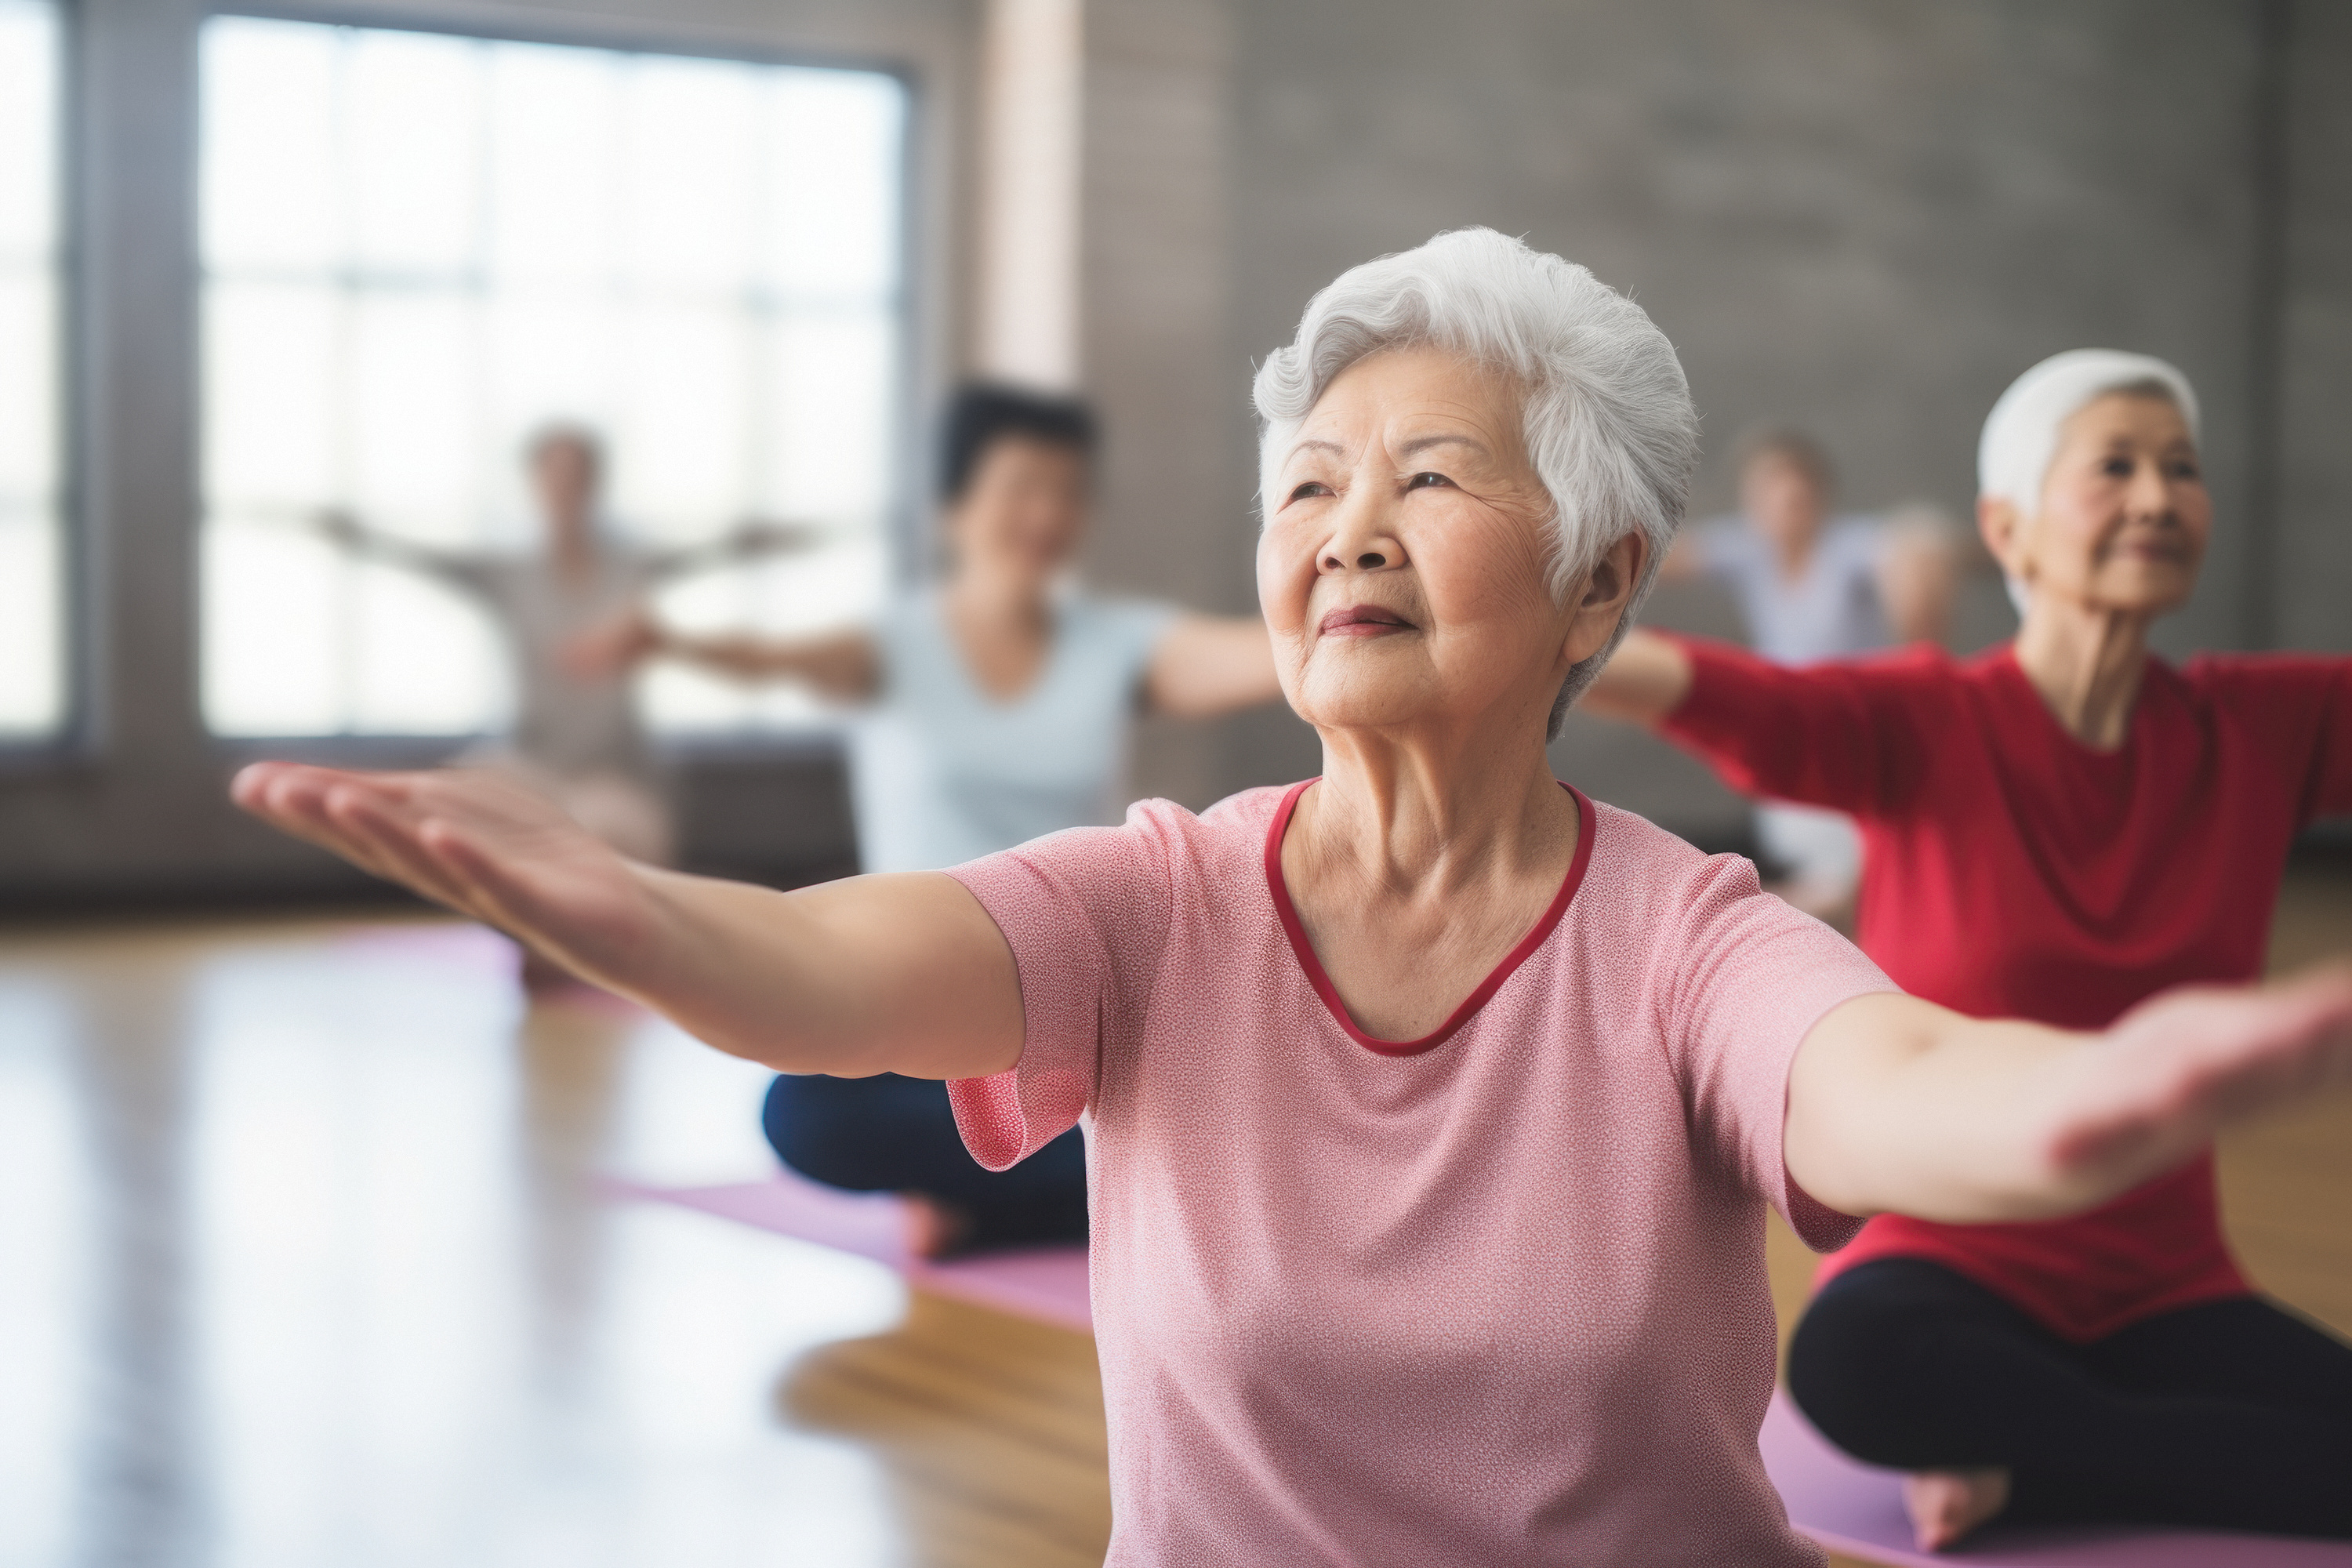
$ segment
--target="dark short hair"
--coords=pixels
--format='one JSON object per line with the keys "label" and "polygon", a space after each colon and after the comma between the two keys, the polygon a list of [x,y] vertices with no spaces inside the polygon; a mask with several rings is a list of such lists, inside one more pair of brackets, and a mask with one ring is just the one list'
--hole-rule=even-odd
{"label": "dark short hair", "polygon": [[1737,469],[1743,474],[1758,459],[1770,456],[1790,462],[1805,474],[1824,496],[1835,489],[1836,471],[1825,447],[1808,433],[1790,426],[1768,426],[1750,430],[1743,435],[1735,447]]}
{"label": "dark short hair", "polygon": [[1016,437],[1067,447],[1090,463],[1097,444],[1097,426],[1092,410],[1083,399],[1043,394],[998,384],[971,382],[960,388],[949,401],[941,426],[938,489],[940,500],[951,502],[962,496],[988,447],[1003,438]]}

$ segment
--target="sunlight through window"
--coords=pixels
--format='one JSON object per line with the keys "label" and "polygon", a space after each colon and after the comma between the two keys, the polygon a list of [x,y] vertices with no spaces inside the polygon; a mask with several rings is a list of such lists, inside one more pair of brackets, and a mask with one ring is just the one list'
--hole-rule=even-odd
{"label": "sunlight through window", "polygon": [[0,742],[37,740],[56,733],[65,718],[59,332],[62,269],[58,169],[59,58],[57,13],[37,0],[0,0]]}
{"label": "sunlight through window", "polygon": [[[497,727],[507,701],[505,658],[485,614],[426,577],[354,557],[317,526],[331,510],[412,545],[446,552],[528,552],[538,541],[520,459],[530,432],[558,419],[600,431],[611,455],[604,521],[614,537],[647,550],[694,544],[755,520],[816,524],[827,542],[817,550],[680,581],[662,595],[668,619],[701,628],[812,629],[862,616],[886,585],[885,516],[898,489],[894,443],[901,343],[902,85],[891,76],[226,16],[206,24],[202,45],[201,244],[205,276],[205,706],[212,728],[226,734],[466,733]],[[768,729],[806,721],[814,710],[794,692],[743,690],[679,670],[657,669],[640,687],[650,720],[666,729]]]}

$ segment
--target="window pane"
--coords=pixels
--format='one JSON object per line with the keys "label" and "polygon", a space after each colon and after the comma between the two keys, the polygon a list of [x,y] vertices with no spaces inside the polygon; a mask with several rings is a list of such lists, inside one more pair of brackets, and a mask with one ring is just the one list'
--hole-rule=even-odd
{"label": "window pane", "polygon": [[[751,518],[819,518],[835,537],[825,551],[670,585],[662,596],[706,624],[782,630],[857,617],[877,604],[886,582],[883,521],[896,486],[891,432],[904,327],[898,277],[903,89],[886,76],[222,16],[204,32],[203,256],[205,279],[206,714],[231,733],[467,732],[494,726],[514,700],[503,647],[481,607],[378,549],[365,564],[326,543],[315,519],[331,508],[393,541],[479,556],[533,550],[540,536],[519,458],[530,432],[555,419],[587,424],[609,443],[604,536],[630,551],[697,543]],[[650,719],[669,727],[807,722],[806,702],[663,675],[642,683]]]}
{"label": "window pane", "polygon": [[60,300],[58,194],[59,54],[56,15],[51,5],[26,0],[0,0],[0,740],[21,741],[53,734],[63,723],[66,696],[63,553],[60,485]]}

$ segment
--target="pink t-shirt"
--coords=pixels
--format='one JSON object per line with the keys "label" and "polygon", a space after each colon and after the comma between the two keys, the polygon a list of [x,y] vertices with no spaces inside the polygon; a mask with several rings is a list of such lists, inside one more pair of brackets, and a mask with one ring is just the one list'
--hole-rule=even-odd
{"label": "pink t-shirt", "polygon": [[1115,1519],[1110,1564],[1818,1564],[1821,1555],[1790,1531],[1756,1450],[1776,1355],[1759,1205],[1779,1207],[1815,1247],[1837,1246],[1856,1227],[1792,1185],[1780,1157],[1787,1075],[1801,1037],[1828,1008],[1888,984],[1849,943],[1759,889],[1747,860],[1703,855],[1637,816],[1583,800],[1578,858],[1545,920],[1444,1027],[1420,1042],[1375,1042],[1349,1023],[1300,932],[1280,879],[1278,841],[1302,785],[1241,794],[1199,817],[1160,800],[1133,806],[1124,827],[1073,829],[955,869],[1011,942],[1025,1006],[1025,1047],[1013,1071],[950,1086],[965,1141],[983,1165],[1003,1169],[1085,1118],[1092,1203],[1092,1296],[1107,1405]]}

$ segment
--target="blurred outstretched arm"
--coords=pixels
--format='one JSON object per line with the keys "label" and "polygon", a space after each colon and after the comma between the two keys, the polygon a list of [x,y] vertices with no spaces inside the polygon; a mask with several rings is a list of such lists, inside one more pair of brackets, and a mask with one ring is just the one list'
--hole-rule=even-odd
{"label": "blurred outstretched arm", "polygon": [[276,826],[526,942],[572,972],[657,1010],[715,1047],[788,1072],[860,1076],[887,1071],[928,1078],[982,1077],[1010,1068],[1021,1055],[1024,1016],[1015,963],[1003,934],[970,891],[942,873],[860,877],[790,893],[662,870],[625,859],[538,796],[484,771],[363,773],[267,762],[242,770],[232,787],[237,804]]}
{"label": "blurred outstretched arm", "polygon": [[1674,640],[1638,627],[1628,634],[1613,656],[1579,700],[1578,707],[1597,716],[1645,726],[1654,725],[1668,717],[1688,694],[1693,683],[1693,664],[1689,654]]}
{"label": "blurred outstretched arm", "polygon": [[716,538],[659,553],[649,563],[654,576],[664,579],[757,560],[770,555],[803,552],[824,542],[827,531],[814,524],[751,519]]}
{"label": "blurred outstretched arm", "polygon": [[740,681],[797,680],[828,700],[845,702],[867,701],[878,693],[881,675],[879,655],[869,634],[855,629],[806,637],[765,637],[751,634],[689,635],[672,630],[646,609],[639,608],[573,639],[562,651],[563,664],[578,679],[614,678],[649,658],[671,658]]}
{"label": "blurred outstretched arm", "polygon": [[1185,615],[1173,623],[1155,646],[1146,676],[1145,699],[1150,710],[1180,717],[1206,718],[1272,701],[1281,695],[1268,632],[1263,620],[1256,616],[1233,617]]}
{"label": "blurred outstretched arm", "polygon": [[310,528],[328,541],[364,558],[440,579],[460,587],[474,587],[473,569],[479,557],[464,552],[436,549],[365,524],[352,512],[339,508],[327,508],[311,514],[308,520]]}

